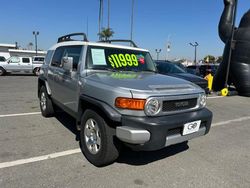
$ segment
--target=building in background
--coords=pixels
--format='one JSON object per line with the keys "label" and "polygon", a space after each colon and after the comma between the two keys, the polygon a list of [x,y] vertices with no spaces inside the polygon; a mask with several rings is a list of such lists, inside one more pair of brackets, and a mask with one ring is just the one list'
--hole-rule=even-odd
{"label": "building in background", "polygon": [[[4,58],[7,59],[12,56],[17,56],[32,57],[36,55],[36,51],[34,50],[30,50],[18,49],[16,45],[17,44],[1,44],[0,42],[0,56],[6,57]],[[37,56],[45,56],[47,52],[45,51],[37,51]]]}

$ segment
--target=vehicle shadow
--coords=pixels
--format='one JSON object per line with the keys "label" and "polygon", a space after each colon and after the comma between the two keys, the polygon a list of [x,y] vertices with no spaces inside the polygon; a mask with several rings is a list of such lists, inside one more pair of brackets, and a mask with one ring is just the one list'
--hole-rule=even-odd
{"label": "vehicle shadow", "polygon": [[38,77],[32,73],[10,73],[12,74],[8,73],[4,75],[9,77],[10,76],[23,76],[28,77],[32,76],[33,77]]}
{"label": "vehicle shadow", "polygon": [[130,149],[126,147],[124,147],[119,157],[116,162],[118,163],[122,163],[131,165],[140,166],[167,158],[182,152],[188,150],[189,148],[188,144],[186,143],[187,142],[183,143],[167,147],[163,149],[155,151],[133,151]]}
{"label": "vehicle shadow", "polygon": [[[138,166],[143,165],[164,159],[172,156],[187,150],[189,149],[189,147],[186,142],[172,146],[170,146],[161,150],[155,151],[134,151],[126,147],[123,147],[120,156],[116,161],[115,163],[120,163]],[[75,119],[66,113],[59,110],[56,114],[55,117],[61,124],[75,135],[75,139],[78,143],[80,140],[80,133],[76,128],[76,123]],[[80,144],[79,142],[79,146],[80,148]]]}
{"label": "vehicle shadow", "polygon": [[80,141],[80,133],[76,128],[76,120],[71,116],[66,113],[61,111],[62,110],[58,110],[58,112],[56,112],[55,117],[61,124],[75,135],[75,139],[76,141]]}

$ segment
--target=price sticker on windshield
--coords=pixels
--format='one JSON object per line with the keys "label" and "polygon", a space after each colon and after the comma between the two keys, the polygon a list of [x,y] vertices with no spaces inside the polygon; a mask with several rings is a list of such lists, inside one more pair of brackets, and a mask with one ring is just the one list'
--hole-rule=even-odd
{"label": "price sticker on windshield", "polygon": [[[138,67],[139,65],[138,59],[136,55],[134,54],[113,54],[108,56],[108,60],[110,64],[113,68],[118,68],[130,66],[129,67],[135,66],[133,67]],[[144,57],[143,59],[143,64],[144,62]]]}

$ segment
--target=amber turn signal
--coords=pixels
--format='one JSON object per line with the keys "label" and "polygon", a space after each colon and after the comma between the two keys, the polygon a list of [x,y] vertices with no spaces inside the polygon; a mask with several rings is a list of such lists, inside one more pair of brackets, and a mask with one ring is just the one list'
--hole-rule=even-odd
{"label": "amber turn signal", "polygon": [[136,110],[144,110],[144,107],[146,100],[142,99],[138,99],[126,98],[119,97],[117,98],[116,98],[115,102],[115,106],[119,108],[125,109]]}

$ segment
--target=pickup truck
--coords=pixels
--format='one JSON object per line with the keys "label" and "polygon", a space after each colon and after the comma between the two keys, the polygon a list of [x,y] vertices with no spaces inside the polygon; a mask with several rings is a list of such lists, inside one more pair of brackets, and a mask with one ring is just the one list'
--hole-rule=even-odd
{"label": "pickup truck", "polygon": [[[54,115],[55,111],[55,107],[59,107],[76,119],[76,126],[80,133],[80,143],[82,151],[85,156],[90,162],[96,166],[102,166],[107,165],[115,161],[119,155],[121,147],[125,145],[135,150],[154,151],[172,145],[179,143],[187,143],[188,140],[207,134],[210,129],[212,118],[212,112],[206,108],[206,96],[204,90],[198,86],[186,80],[158,74],[154,63],[148,50],[139,48],[131,40],[131,46],[116,45],[112,42],[123,42],[126,40],[112,40],[101,42],[89,42],[84,33],[73,33],[59,38],[57,43],[48,50],[44,65],[41,67],[40,74],[38,78],[38,95],[40,102],[40,109],[44,117],[50,117]],[[71,38],[76,35],[83,35],[83,41],[75,41]]]}
{"label": "pickup truck", "polygon": [[4,75],[7,73],[14,73],[18,72],[27,73],[32,73],[36,75],[39,75],[39,71],[41,66],[42,66],[43,62],[38,62],[40,63],[33,62],[32,58],[30,57],[22,57],[12,56],[7,60],[3,62],[0,62],[0,76]]}

